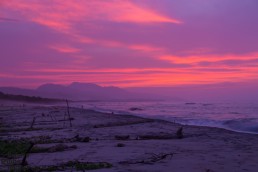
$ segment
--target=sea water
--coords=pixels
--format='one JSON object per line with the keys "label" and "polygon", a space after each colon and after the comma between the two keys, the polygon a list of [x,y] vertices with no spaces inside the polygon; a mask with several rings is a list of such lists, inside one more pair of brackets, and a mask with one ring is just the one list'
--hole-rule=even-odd
{"label": "sea water", "polygon": [[87,109],[91,109],[96,111],[105,112],[119,114],[131,114],[139,116],[148,117],[167,120],[183,124],[203,126],[207,126],[223,128],[236,131],[252,133],[258,133],[258,103],[244,103],[240,104],[230,103],[214,103],[210,104],[206,103],[182,102],[156,101],[121,101],[99,102],[81,102],[73,103],[73,106],[82,107],[82,106]]}

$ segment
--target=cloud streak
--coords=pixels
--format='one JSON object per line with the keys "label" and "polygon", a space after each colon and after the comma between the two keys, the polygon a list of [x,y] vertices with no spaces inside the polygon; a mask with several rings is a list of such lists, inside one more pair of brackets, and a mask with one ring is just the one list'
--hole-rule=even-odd
{"label": "cloud streak", "polygon": [[235,66],[242,66],[248,64],[256,64],[257,66],[258,60],[258,53],[250,53],[252,54],[247,54],[241,55],[233,54],[217,55],[213,54],[209,55],[209,54],[204,55],[192,56],[178,56],[168,55],[160,56],[160,59],[163,60],[168,61],[172,63],[178,63],[185,64],[206,66],[213,65],[220,66],[218,65]]}
{"label": "cloud streak", "polygon": [[53,49],[61,53],[76,53],[80,52],[80,49],[76,48],[66,45],[50,45],[49,48]]}
{"label": "cloud streak", "polygon": [[12,10],[20,12],[24,16],[33,21],[46,26],[52,28],[60,30],[65,30],[72,27],[73,22],[81,21],[88,22],[97,20],[117,22],[125,22],[141,24],[150,23],[168,23],[181,24],[182,21],[169,17],[163,15],[151,9],[145,8],[138,6],[131,1],[127,0],[122,1],[118,0],[112,0],[108,1],[96,0],[92,1],[76,0],[72,1],[64,0],[47,1],[33,0],[29,0],[25,1],[21,0],[12,0],[8,1],[4,1],[3,5]]}

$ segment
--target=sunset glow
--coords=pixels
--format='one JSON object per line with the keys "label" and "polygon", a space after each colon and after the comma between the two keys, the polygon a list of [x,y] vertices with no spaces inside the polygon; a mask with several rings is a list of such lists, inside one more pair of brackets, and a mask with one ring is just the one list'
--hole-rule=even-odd
{"label": "sunset glow", "polygon": [[169,86],[189,84],[209,84],[225,82],[250,82],[258,79],[258,18],[257,1],[230,0],[220,1],[212,0],[207,3],[202,0],[194,0],[190,2],[164,0],[160,1],[152,0],[112,0],[108,1],[98,0],[91,1],[81,0],[43,0],[5,0],[0,2],[0,54],[1,58],[0,69],[0,81],[2,86],[18,86],[32,88],[44,83],[54,83],[67,84],[75,81],[80,82],[90,82],[102,85],[111,85],[123,87],[160,86]]}

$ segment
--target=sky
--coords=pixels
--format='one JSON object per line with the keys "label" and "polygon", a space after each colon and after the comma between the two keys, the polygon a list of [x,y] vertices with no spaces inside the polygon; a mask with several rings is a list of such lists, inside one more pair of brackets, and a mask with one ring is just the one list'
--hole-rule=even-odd
{"label": "sky", "polygon": [[67,84],[73,82],[86,82],[99,84],[105,86],[110,85],[122,87],[164,87],[185,85],[231,83],[258,83],[258,0],[252,0],[152,0],[25,0],[0,0],[0,86],[17,86],[27,88],[33,88],[45,83]]}

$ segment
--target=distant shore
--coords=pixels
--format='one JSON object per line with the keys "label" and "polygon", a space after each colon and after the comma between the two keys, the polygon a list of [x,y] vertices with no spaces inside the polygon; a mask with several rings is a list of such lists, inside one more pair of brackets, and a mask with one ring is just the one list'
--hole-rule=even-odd
{"label": "distant shore", "polygon": [[[23,168],[28,168],[38,171],[49,171],[50,169],[67,171],[76,170],[85,170],[96,169],[102,171],[148,171],[153,172],[164,171],[193,171],[214,172],[218,171],[233,172],[248,171],[255,172],[258,168],[257,160],[258,158],[258,140],[257,135],[235,132],[224,129],[209,127],[182,125],[175,123],[162,120],[145,118],[129,115],[118,115],[110,113],[102,113],[80,108],[70,108],[58,106],[51,106],[47,107],[39,106],[26,106],[22,107],[14,106],[2,106],[0,109],[0,135],[1,141],[0,156],[1,170],[5,170],[9,168],[13,168],[17,166],[14,162],[20,162],[24,154],[21,149],[28,147],[31,142],[34,147],[30,150],[26,159],[27,163]],[[177,131],[182,127],[182,138],[178,137]],[[7,163],[7,159],[10,154],[15,158]],[[15,149],[18,145],[20,150]],[[6,146],[4,151],[3,146]]]}

